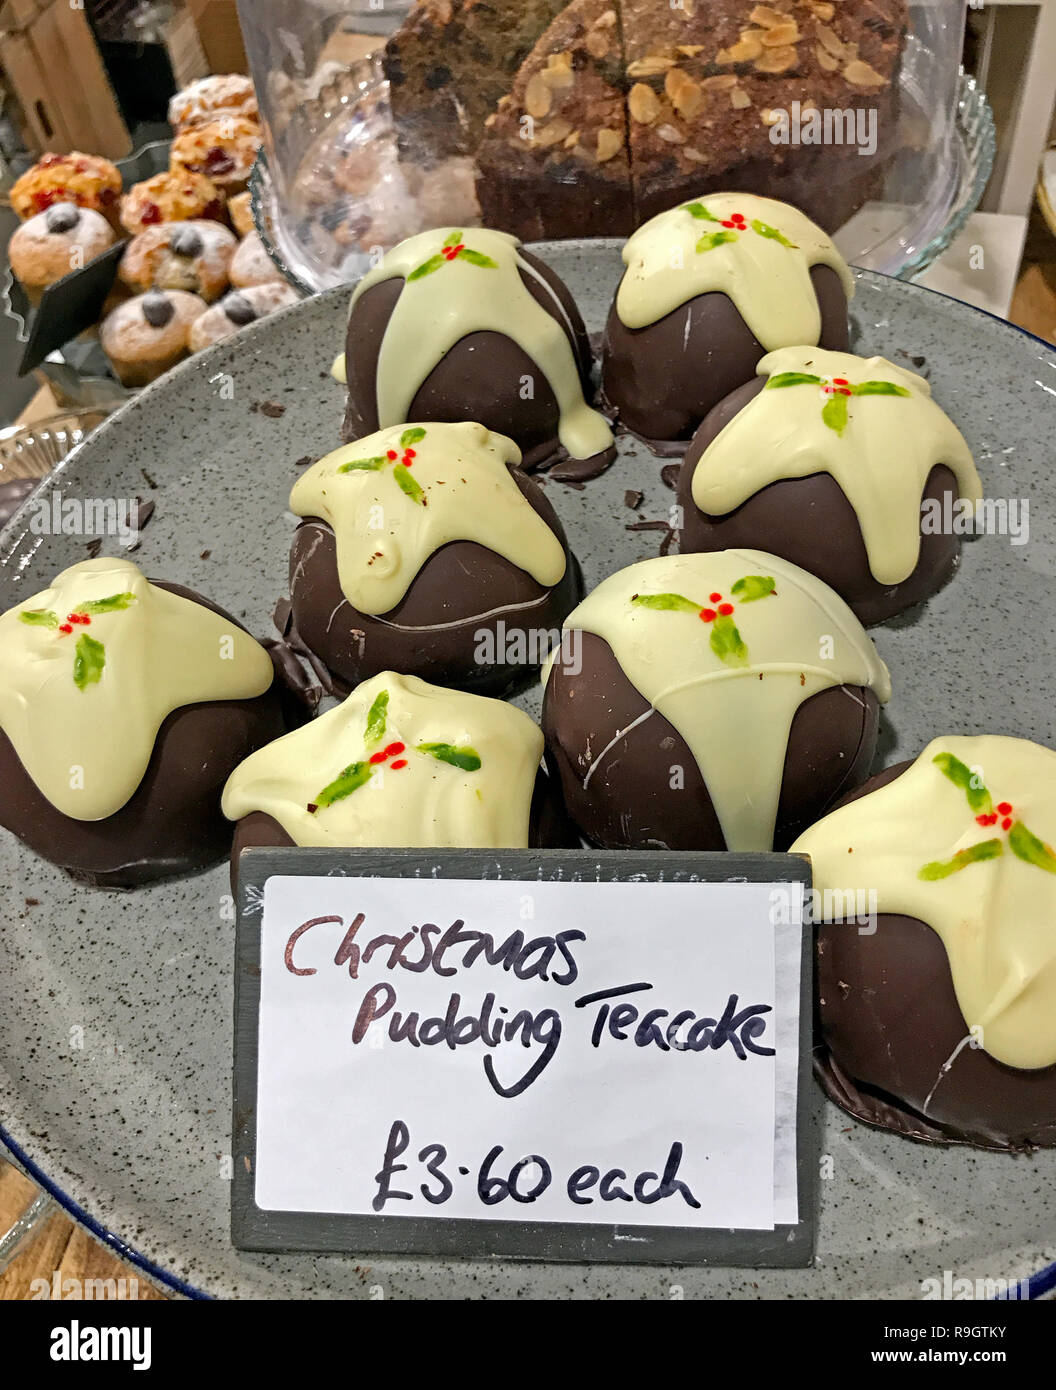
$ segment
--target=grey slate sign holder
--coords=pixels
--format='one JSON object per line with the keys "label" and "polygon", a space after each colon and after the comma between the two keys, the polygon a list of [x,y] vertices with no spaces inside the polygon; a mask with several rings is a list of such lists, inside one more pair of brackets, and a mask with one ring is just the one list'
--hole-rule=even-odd
{"label": "grey slate sign holder", "polygon": [[272,876],[400,878],[496,879],[531,882],[746,882],[812,885],[809,861],[791,855],[669,852],[598,852],[591,850],[346,850],[287,848],[245,850],[241,859],[237,911],[234,1041],[232,1242],[239,1249],[270,1252],[306,1251],[592,1263],[636,1263],[788,1268],[809,1266],[814,1258],[821,1103],[811,1079],[813,968],[810,925],[801,926],[800,1027],[797,1128],[798,1223],[769,1230],[728,1230],[636,1225],[626,1226],[577,1223],[272,1211],[259,1209],[254,1198],[261,964],[260,945],[265,882]]}

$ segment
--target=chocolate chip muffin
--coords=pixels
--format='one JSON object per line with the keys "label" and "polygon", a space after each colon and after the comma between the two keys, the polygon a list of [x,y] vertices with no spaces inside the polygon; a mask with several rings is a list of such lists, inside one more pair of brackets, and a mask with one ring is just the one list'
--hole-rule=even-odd
{"label": "chocolate chip muffin", "polygon": [[130,241],[121,262],[119,275],[123,283],[136,293],[151,289],[180,290],[195,294],[210,303],[216,299],[228,288],[230,266],[238,244],[233,233],[217,222],[198,219],[184,222],[166,223],[149,228]]}
{"label": "chocolate chip muffin", "polygon": [[192,324],[190,335],[190,351],[196,352],[223,340],[258,319],[280,308],[298,301],[299,297],[286,283],[268,283],[231,291]]}
{"label": "chocolate chip muffin", "polygon": [[38,302],[45,289],[86,264],[110,248],[116,239],[113,229],[102,214],[69,202],[55,204],[21,224],[13,234],[8,246],[9,263],[13,274],[23,286],[31,302]]}
{"label": "chocolate chip muffin", "polygon": [[104,320],[100,332],[101,345],[122,385],[133,387],[147,385],[188,354],[191,326],[208,310],[205,301],[196,295],[181,291],[150,290],[121,304]]}

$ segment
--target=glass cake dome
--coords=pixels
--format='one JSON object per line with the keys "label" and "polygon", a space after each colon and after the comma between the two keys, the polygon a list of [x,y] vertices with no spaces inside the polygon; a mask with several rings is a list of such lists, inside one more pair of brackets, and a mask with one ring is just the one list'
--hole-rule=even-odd
{"label": "glass cake dome", "polygon": [[240,15],[266,136],[252,183],[256,221],[272,256],[292,280],[311,292],[354,280],[390,246],[434,225],[490,225],[530,240],[623,235],[664,207],[728,187],[795,202],[830,231],[849,262],[907,279],[923,270],[949,243],[978,204],[995,155],[993,125],[983,92],[960,69],[965,11],[960,0],[507,0],[483,6],[458,0],[239,0]]}

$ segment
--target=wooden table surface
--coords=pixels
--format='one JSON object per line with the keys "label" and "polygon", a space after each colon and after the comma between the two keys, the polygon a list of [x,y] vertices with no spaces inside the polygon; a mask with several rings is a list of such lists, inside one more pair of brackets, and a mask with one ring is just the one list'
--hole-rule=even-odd
{"label": "wooden table surface", "polygon": [[[50,1297],[63,1288],[62,1297],[77,1299],[86,1291],[89,1295],[154,1299],[163,1297],[138,1270],[123,1263],[58,1210],[39,1228],[35,1237],[0,1276],[0,1300]],[[1024,261],[1009,316],[1011,321],[1056,345],[1056,241],[1037,212],[1028,232]],[[0,1160],[0,1234],[7,1229],[35,1196],[35,1186]],[[35,421],[54,410],[54,403],[46,389],[38,393],[22,418]]]}

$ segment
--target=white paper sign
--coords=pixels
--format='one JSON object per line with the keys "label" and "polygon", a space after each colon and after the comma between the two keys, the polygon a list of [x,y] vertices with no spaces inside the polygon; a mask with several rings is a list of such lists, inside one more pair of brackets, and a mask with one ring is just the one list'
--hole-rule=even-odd
{"label": "white paper sign", "polygon": [[262,917],[255,1200],[269,1211],[762,1230],[796,1220],[795,1113],[799,1035],[799,928],[773,926],[775,894],[787,901],[789,886],[748,883],[590,883],[288,876],[267,879]]}

